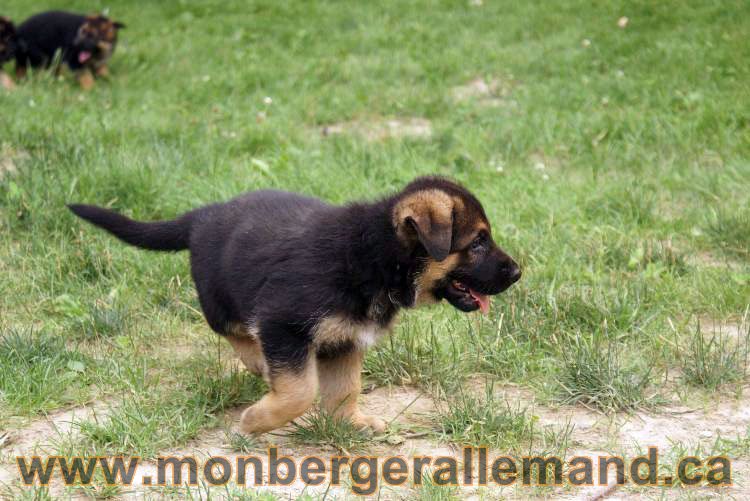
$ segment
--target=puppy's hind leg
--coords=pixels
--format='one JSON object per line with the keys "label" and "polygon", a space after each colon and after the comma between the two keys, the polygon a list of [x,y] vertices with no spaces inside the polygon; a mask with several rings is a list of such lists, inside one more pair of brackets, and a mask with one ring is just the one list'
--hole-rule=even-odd
{"label": "puppy's hind leg", "polygon": [[303,414],[312,404],[317,392],[318,384],[315,355],[308,354],[300,367],[294,366],[273,366],[268,369],[271,390],[260,400],[245,410],[241,416],[240,427],[244,433],[263,433],[280,427]]}
{"label": "puppy's hind leg", "polygon": [[267,380],[267,365],[264,358],[260,344],[257,338],[250,336],[241,336],[227,335],[226,338],[233,348],[239,358],[243,363],[249,372],[263,377]]}

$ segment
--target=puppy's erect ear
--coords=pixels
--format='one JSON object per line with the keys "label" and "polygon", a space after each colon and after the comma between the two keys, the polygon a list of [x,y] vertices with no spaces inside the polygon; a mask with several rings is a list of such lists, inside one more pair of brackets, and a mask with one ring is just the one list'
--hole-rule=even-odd
{"label": "puppy's erect ear", "polygon": [[394,211],[394,224],[398,237],[407,244],[419,241],[431,257],[437,261],[443,261],[450,252],[452,240],[453,213],[453,201],[451,197],[439,190],[425,190],[408,195],[396,204]]}

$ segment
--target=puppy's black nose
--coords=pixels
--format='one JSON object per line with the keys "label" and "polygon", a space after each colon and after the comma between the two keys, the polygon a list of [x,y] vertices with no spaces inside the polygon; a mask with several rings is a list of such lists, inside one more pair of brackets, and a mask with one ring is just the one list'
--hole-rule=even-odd
{"label": "puppy's black nose", "polygon": [[521,268],[519,268],[517,264],[514,264],[512,269],[510,271],[510,276],[508,277],[512,283],[514,283],[518,282],[521,278]]}
{"label": "puppy's black nose", "polygon": [[514,263],[515,264],[513,264],[509,266],[508,275],[508,279],[510,283],[514,283],[516,282],[521,278],[522,274],[520,267]]}

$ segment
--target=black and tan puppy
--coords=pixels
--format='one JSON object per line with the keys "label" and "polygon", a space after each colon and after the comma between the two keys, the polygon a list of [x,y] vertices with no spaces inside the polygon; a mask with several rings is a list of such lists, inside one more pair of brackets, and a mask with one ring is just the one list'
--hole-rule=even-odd
{"label": "black and tan puppy", "polygon": [[16,73],[19,78],[24,76],[28,67],[49,67],[55,60],[56,54],[60,54],[60,62],[65,63],[76,75],[83,89],[90,89],[94,83],[94,76],[108,76],[107,62],[115,50],[118,32],[125,25],[101,15],[91,15],[87,16],[61,11],[49,11],[32,16],[17,27]]}
{"label": "black and tan puppy", "polygon": [[147,249],[170,251],[190,249],[192,273],[206,320],[213,330],[226,337],[249,370],[264,376],[270,385],[270,392],[242,413],[241,428],[248,433],[266,432],[281,426],[308,410],[319,390],[323,408],[360,426],[382,431],[386,424],[378,417],[362,415],[357,406],[364,350],[388,332],[399,309],[444,299],[464,312],[489,309],[489,296],[503,292],[521,277],[519,266],[492,240],[490,225],[478,200],[464,188],[442,177],[418,178],[399,193],[375,202],[333,206],[312,198],[279,191],[256,191],[227,202],[196,209],[170,221],[138,222],[106,209],[87,205],[69,205],[74,214],[105,229],[127,243]]}
{"label": "black and tan puppy", "polygon": [[0,86],[9,89],[13,88],[13,82],[9,76],[3,72],[2,68],[4,64],[14,58],[16,46],[16,32],[15,27],[11,20],[6,17],[0,16]]}

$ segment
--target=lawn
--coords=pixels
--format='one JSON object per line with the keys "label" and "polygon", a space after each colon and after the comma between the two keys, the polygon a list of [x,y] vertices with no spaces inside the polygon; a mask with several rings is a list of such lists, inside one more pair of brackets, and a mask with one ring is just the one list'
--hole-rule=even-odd
{"label": "lawn", "polygon": [[[237,454],[276,442],[298,456],[341,451],[388,455],[452,449],[464,444],[488,445],[499,453],[553,452],[572,456],[581,451],[629,455],[664,443],[662,454],[728,454],[735,462],[733,495],[750,493],[750,429],[747,364],[750,333],[750,6],[746,1],[519,2],[486,0],[349,2],[253,1],[106,2],[6,0],[0,13],[19,21],[50,6],[83,12],[101,10],[127,25],[111,63],[111,77],[84,93],[70,76],[37,72],[11,92],[0,92],[0,496],[45,496],[48,491],[18,487],[13,457],[37,452],[68,455],[125,454],[151,459],[164,452]],[[364,367],[371,392],[362,397],[364,406],[390,417],[391,432],[375,439],[315,415],[283,434],[249,438],[234,433],[240,409],[263,394],[264,383],[238,369],[228,345],[210,332],[200,313],[186,255],[139,252],[72,217],[64,204],[82,202],[108,206],[140,219],[171,218],[191,208],[259,188],[281,188],[339,203],[389,194],[423,173],[447,175],[468,186],[484,204],[497,242],[523,266],[523,280],[494,300],[490,316],[464,315],[445,304],[402,313],[395,333],[370,352]],[[451,498],[469,493],[429,484],[413,492],[408,486],[382,490],[383,498]],[[518,489],[470,491],[483,497],[577,496],[574,489]],[[54,495],[126,495],[117,487],[51,488]],[[622,490],[650,498],[662,495],[662,490],[624,486]],[[259,493],[226,487],[214,494],[255,498]],[[179,496],[185,492],[142,487],[148,496]],[[303,494],[316,499],[333,495],[323,488]],[[279,490],[266,496],[297,497],[301,492]],[[692,496],[696,492],[677,489],[670,496]]]}

